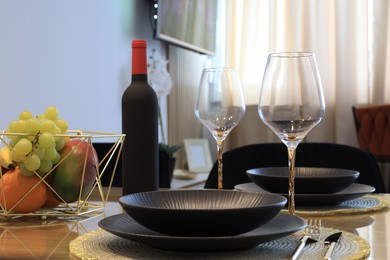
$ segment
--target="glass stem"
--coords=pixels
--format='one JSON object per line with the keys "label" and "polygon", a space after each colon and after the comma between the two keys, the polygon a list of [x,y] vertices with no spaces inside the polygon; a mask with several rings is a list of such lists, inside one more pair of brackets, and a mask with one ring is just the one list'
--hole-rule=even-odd
{"label": "glass stem", "polygon": [[288,157],[289,177],[289,184],[288,203],[288,210],[290,214],[295,215],[295,203],[294,199],[295,195],[295,189],[294,185],[295,181],[295,160],[296,148],[297,147],[293,146],[292,147],[288,147]]}
{"label": "glass stem", "polygon": [[217,140],[217,152],[218,170],[218,190],[224,189],[223,188],[223,175],[222,171],[223,167],[222,157],[223,149],[223,140]]}

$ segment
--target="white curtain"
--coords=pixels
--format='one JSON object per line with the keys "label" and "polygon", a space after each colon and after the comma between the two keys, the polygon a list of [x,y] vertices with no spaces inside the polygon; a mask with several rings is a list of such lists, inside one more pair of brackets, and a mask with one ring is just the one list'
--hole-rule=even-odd
{"label": "white curtain", "polygon": [[244,119],[243,123],[233,130],[227,141],[226,149],[245,144],[277,140],[269,130],[258,122],[257,107],[260,87],[267,56],[270,52],[291,51],[307,51],[315,53],[323,85],[327,108],[326,115],[323,121],[307,136],[306,141],[318,141],[342,143],[357,146],[357,141],[351,106],[364,103],[375,104],[390,103],[390,50],[390,41],[388,37],[390,28],[388,19],[390,6],[386,0],[225,0],[223,5],[225,9],[225,51],[224,64],[239,68],[245,97],[248,107],[248,114]]}

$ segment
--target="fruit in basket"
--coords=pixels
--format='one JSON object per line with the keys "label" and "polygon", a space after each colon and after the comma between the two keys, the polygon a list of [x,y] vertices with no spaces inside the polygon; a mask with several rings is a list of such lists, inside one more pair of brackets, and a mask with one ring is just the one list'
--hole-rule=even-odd
{"label": "fruit in basket", "polygon": [[[34,175],[34,171],[38,173],[42,176],[45,176],[59,160],[59,153],[64,146],[65,141],[65,137],[59,134],[65,134],[68,128],[68,124],[65,120],[58,118],[58,112],[57,108],[53,106],[48,106],[44,113],[36,117],[29,111],[22,111],[20,114],[18,119],[13,121],[10,123],[6,132],[9,133],[11,151],[10,155],[13,162],[18,165],[25,176],[30,176]],[[19,133],[14,135],[11,133]]]}
{"label": "fruit in basket", "polygon": [[2,173],[5,173],[8,169],[13,168],[13,163],[11,157],[11,151],[9,147],[7,146],[5,146],[0,149],[0,161]]}
{"label": "fruit in basket", "polygon": [[61,202],[49,187],[47,190],[47,198],[45,202],[42,206],[42,208],[54,208],[58,206]]}
{"label": "fruit in basket", "polygon": [[58,206],[62,201],[58,197],[52,189],[51,184],[52,174],[50,174],[44,178],[48,184],[47,193],[47,198],[45,202],[42,206],[42,208],[54,208]]}
{"label": "fruit in basket", "polygon": [[14,213],[25,213],[32,212],[38,209],[45,203],[47,196],[47,187],[45,183],[41,181],[40,177],[34,176],[24,176],[20,170],[18,166],[13,170],[9,170],[4,174],[0,180],[0,205],[5,209]]}
{"label": "fruit in basket", "polygon": [[60,153],[60,163],[56,169],[52,172],[51,181],[51,186],[59,195],[64,200],[69,203],[73,202],[79,199],[80,192],[82,188],[81,200],[87,192],[89,192],[98,174],[98,159],[96,151],[90,143],[80,139],[73,139],[67,142],[66,142],[64,147]]}

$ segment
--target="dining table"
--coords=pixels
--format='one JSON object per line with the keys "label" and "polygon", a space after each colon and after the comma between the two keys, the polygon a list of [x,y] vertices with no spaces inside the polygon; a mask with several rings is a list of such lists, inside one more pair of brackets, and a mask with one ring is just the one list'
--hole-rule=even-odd
{"label": "dining table", "polygon": [[[110,189],[109,194],[102,208],[85,216],[63,217],[46,217],[28,216],[8,218],[0,218],[0,259],[79,259],[86,258],[81,249],[75,246],[75,241],[79,241],[97,234],[107,234],[115,236],[99,228],[99,221],[111,216],[125,213],[117,200],[122,196],[121,188],[115,187]],[[320,219],[323,227],[341,231],[361,238],[369,247],[365,249],[367,259],[390,259],[390,213],[389,208],[390,194],[370,194],[384,203],[382,207],[376,210],[364,212],[353,212],[349,214],[342,213],[328,214],[312,214],[303,212],[301,217],[306,219],[311,218]],[[150,254],[143,256],[144,248],[135,254],[133,259],[151,259]],[[111,252],[104,256],[102,254],[102,259],[114,259],[115,253]],[[184,254],[189,260],[192,256],[195,260],[198,252]],[[90,201],[99,200],[98,194],[92,194]],[[131,251],[126,257],[132,258]],[[98,243],[96,250],[101,249]],[[147,247],[146,251],[153,251]],[[163,252],[165,256],[170,253]],[[229,257],[222,257],[228,260]],[[218,256],[217,252],[214,256]]]}

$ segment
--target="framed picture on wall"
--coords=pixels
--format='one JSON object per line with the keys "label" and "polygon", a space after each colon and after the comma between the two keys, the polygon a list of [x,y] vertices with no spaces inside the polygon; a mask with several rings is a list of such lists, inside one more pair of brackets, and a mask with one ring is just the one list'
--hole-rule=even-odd
{"label": "framed picture on wall", "polygon": [[202,173],[209,173],[212,167],[212,163],[209,145],[207,139],[185,139],[184,141],[186,156],[187,158],[189,171],[193,172]]}

